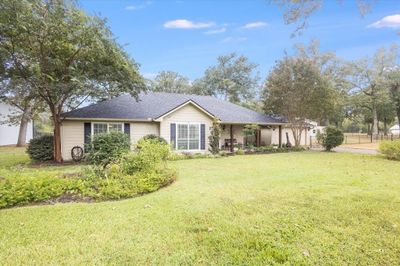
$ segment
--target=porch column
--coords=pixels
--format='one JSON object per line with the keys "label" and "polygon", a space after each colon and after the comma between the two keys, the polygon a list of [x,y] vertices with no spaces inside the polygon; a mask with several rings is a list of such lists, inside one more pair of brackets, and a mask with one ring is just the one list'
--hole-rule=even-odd
{"label": "porch column", "polygon": [[279,146],[281,149],[282,145],[282,127],[280,124],[278,128],[279,128]]}
{"label": "porch column", "polygon": [[256,132],[256,146],[259,147],[261,146],[261,129],[258,129]]}
{"label": "porch column", "polygon": [[230,151],[232,152],[234,151],[233,142],[234,144],[233,139],[233,126],[231,123],[230,128]]}

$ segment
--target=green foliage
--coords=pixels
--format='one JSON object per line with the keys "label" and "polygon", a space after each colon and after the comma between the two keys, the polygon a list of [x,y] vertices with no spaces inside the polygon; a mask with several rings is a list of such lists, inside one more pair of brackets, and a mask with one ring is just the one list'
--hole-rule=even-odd
{"label": "green foliage", "polygon": [[137,96],[140,91],[145,89],[144,81],[139,72],[138,64],[132,59],[128,55],[118,43],[103,19],[96,16],[89,16],[79,9],[75,1],[43,1],[39,0],[23,1],[3,0],[0,5],[0,34],[1,38],[0,53],[0,82],[21,81],[25,82],[21,88],[30,90],[23,94],[35,99],[39,99],[46,104],[52,116],[54,128],[55,148],[54,160],[61,162],[61,140],[60,130],[62,117],[60,111],[73,107],[77,107],[83,99],[89,96],[93,99],[99,99],[117,96],[123,93],[129,93],[133,96]]}
{"label": "green foliage", "polygon": [[210,134],[208,138],[209,140],[209,147],[210,145],[209,151],[213,154],[218,154],[220,150],[220,139],[222,130],[220,124],[217,120],[214,120],[213,123],[212,127],[210,129]]}
{"label": "green foliage", "polygon": [[140,194],[152,192],[171,183],[176,179],[176,172],[167,168],[166,161],[170,153],[170,149],[168,144],[160,141],[156,138],[149,138],[147,139],[141,139],[138,143],[136,152],[125,153],[120,157],[108,164],[105,168],[99,167],[93,167],[89,169],[85,175],[85,179],[81,180],[81,188],[83,195],[98,199],[116,199],[130,197]]}
{"label": "green foliage", "polygon": [[146,140],[151,139],[156,140],[161,143],[165,143],[166,145],[167,141],[163,138],[154,134],[149,134],[145,136],[140,140]]}
{"label": "green foliage", "polygon": [[89,160],[91,164],[105,166],[110,163],[119,159],[123,154],[127,153],[130,149],[130,142],[129,137],[125,134],[121,132],[113,132],[109,133],[98,134],[94,135],[91,144],[89,155]]}
{"label": "green foliage", "polygon": [[400,140],[397,140],[393,141],[382,141],[380,144],[379,149],[381,153],[385,155],[388,159],[396,160],[400,160]]}
{"label": "green foliage", "polygon": [[[19,175],[13,168],[14,174],[8,174],[6,178],[0,178],[0,208],[1,208],[53,199],[68,194],[73,195],[78,198],[86,198],[98,200],[117,199],[131,197],[142,194],[152,192],[173,182],[176,178],[176,171],[167,167],[167,159],[170,152],[168,143],[161,143],[156,139],[139,140],[139,147],[136,152],[126,153],[126,146],[117,146],[111,145],[112,149],[102,143],[118,140],[124,142],[118,134],[111,133],[99,137],[95,143],[103,147],[96,153],[101,164],[92,166],[85,168],[83,172],[74,173],[66,178],[62,178],[51,173],[36,176],[24,175]],[[103,164],[104,160],[99,158],[108,152],[111,156],[107,164]],[[0,176],[2,176],[2,167],[9,165],[0,165]]]}
{"label": "green foliage", "polygon": [[241,149],[238,150],[234,153],[237,155],[244,155],[245,153],[245,151]]}
{"label": "green foliage", "polygon": [[218,64],[207,69],[203,78],[194,81],[193,90],[196,94],[221,96],[233,103],[239,103],[248,100],[253,99],[255,94],[254,92],[259,79],[258,75],[253,73],[258,64],[251,63],[248,58],[242,55],[237,55],[235,52],[230,54],[217,57]]}
{"label": "green foliage", "polygon": [[325,149],[327,151],[329,151],[334,148],[342,144],[344,140],[344,136],[343,132],[339,129],[335,127],[325,127],[324,132],[320,133],[317,134],[317,138],[318,140]]}
{"label": "green foliage", "polygon": [[27,152],[30,158],[35,161],[48,161],[53,160],[53,155],[54,149],[53,151],[54,141],[53,136],[47,135],[45,135],[38,138],[35,138],[30,141],[27,148]]}
{"label": "green foliage", "polygon": [[310,119],[319,121],[329,116],[334,108],[337,94],[319,68],[312,60],[300,57],[286,57],[279,61],[269,75],[265,83],[263,95],[264,95],[264,108],[267,113],[272,113],[279,114],[287,119],[292,130],[295,142],[295,146],[299,146],[302,132],[308,127],[306,120]]}
{"label": "green foliage", "polygon": [[183,76],[176,72],[170,71],[160,71],[154,79],[150,81],[150,90],[153,91],[159,92],[180,93],[189,93],[191,89],[191,86],[188,78]]}
{"label": "green foliage", "polygon": [[0,208],[8,207],[18,205],[26,204],[32,202],[37,202],[51,199],[63,195],[69,191],[73,191],[74,185],[74,181],[60,178],[49,175],[44,175],[39,177],[21,177],[17,178],[11,177],[0,180]]}
{"label": "green foliage", "polygon": [[254,136],[256,134],[257,130],[261,129],[260,128],[259,125],[255,124],[247,124],[249,125],[245,125],[242,131],[245,136]]}
{"label": "green foliage", "polygon": [[190,159],[209,158],[215,158],[219,155],[218,154],[212,155],[213,154],[201,153],[177,153],[173,152],[168,156],[168,160],[173,161],[183,160]]}

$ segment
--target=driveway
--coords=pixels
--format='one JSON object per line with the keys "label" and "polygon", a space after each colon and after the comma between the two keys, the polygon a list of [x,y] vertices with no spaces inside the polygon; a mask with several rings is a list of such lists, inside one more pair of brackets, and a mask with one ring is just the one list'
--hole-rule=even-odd
{"label": "driveway", "polygon": [[333,149],[333,151],[338,152],[359,153],[357,154],[368,154],[375,155],[379,153],[377,150],[373,149],[363,149],[359,148],[345,147],[337,147]]}

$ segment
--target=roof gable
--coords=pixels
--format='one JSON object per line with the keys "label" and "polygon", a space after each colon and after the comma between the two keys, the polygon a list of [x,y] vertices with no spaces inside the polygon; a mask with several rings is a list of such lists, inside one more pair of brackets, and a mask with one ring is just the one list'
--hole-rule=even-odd
{"label": "roof gable", "polygon": [[208,116],[214,119],[217,119],[217,117],[192,100],[188,100],[182,104],[178,106],[177,106],[171,110],[170,110],[163,114],[158,117],[154,118],[154,120],[159,121],[166,116],[167,116],[177,111],[186,106],[191,104],[204,113]]}

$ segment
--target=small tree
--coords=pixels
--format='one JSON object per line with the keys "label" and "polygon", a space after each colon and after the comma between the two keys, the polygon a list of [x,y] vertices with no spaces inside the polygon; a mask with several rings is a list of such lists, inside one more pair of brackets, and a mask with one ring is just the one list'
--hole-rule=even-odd
{"label": "small tree", "polygon": [[334,107],[334,91],[315,63],[306,58],[292,57],[286,57],[277,63],[277,64],[268,76],[265,84],[263,93],[264,99],[264,108],[267,113],[273,113],[283,115],[288,121],[293,134],[296,148],[300,145],[301,136],[308,126],[307,119],[320,120],[328,115]]}
{"label": "small tree", "polygon": [[220,150],[220,146],[219,144],[221,133],[221,128],[219,122],[216,120],[213,121],[213,126],[210,128],[209,145],[210,146],[209,151],[213,154],[218,154]]}
{"label": "small tree", "polygon": [[318,140],[325,149],[327,151],[329,151],[334,148],[342,144],[344,139],[344,137],[343,133],[340,129],[333,127],[326,127],[323,133],[318,133],[317,138]]}
{"label": "small tree", "polygon": [[245,125],[242,131],[245,136],[246,144],[247,146],[248,137],[250,137],[255,136],[257,131],[258,131],[260,127],[256,124],[248,124],[250,125]]}

